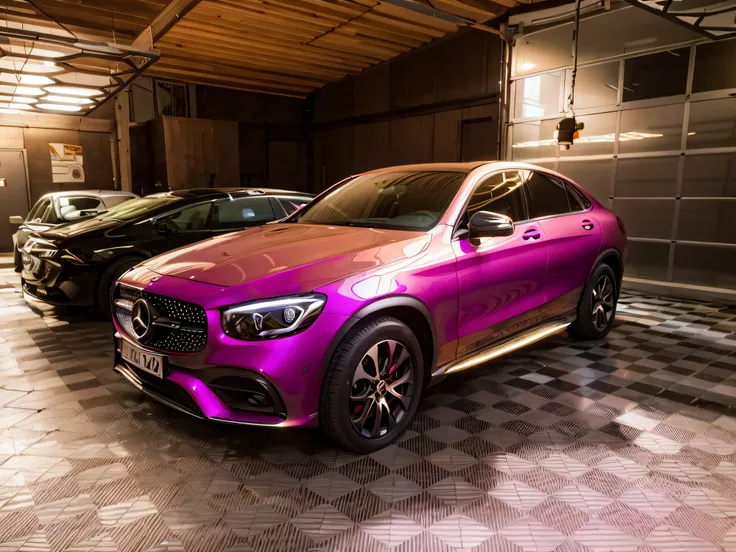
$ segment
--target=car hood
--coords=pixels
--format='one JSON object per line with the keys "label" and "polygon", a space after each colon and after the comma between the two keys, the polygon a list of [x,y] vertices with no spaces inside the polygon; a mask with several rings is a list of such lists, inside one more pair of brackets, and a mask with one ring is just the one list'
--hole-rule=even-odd
{"label": "car hood", "polygon": [[44,237],[53,239],[64,240],[74,238],[83,234],[105,231],[122,225],[121,221],[99,217],[93,217],[70,223],[65,223],[48,230],[38,233]]}
{"label": "car hood", "polygon": [[163,254],[146,261],[143,266],[156,273],[221,286],[229,287],[257,281],[267,287],[269,282],[276,288],[291,292],[310,290],[356,273],[417,254],[423,250],[430,241],[429,235],[415,232],[339,226],[296,224],[275,224],[223,235]]}

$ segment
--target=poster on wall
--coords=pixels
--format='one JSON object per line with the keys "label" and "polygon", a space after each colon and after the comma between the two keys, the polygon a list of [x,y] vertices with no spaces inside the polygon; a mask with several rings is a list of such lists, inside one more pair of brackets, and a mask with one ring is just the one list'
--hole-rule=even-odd
{"label": "poster on wall", "polygon": [[52,169],[52,179],[53,183],[84,183],[85,179],[83,164],[83,150],[80,145],[57,143],[49,143]]}

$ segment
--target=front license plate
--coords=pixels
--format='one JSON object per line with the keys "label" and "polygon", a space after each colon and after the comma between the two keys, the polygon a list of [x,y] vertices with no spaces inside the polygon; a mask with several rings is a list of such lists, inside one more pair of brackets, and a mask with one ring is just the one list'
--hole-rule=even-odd
{"label": "front license plate", "polygon": [[140,369],[158,377],[163,379],[163,372],[164,356],[149,353],[138,348],[123,340],[121,343],[121,355],[123,359]]}

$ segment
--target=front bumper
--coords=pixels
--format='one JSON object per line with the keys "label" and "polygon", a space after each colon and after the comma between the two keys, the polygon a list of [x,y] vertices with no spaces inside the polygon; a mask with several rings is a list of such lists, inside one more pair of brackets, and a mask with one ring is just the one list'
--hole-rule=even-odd
{"label": "front bumper", "polygon": [[229,407],[209,388],[207,384],[180,367],[171,364],[163,379],[150,375],[126,362],[120,355],[120,340],[125,339],[116,333],[115,364],[114,369],[138,389],[150,397],[170,407],[199,419],[242,425],[254,425],[280,427],[285,425],[286,412],[270,414],[254,412],[246,412]]}
{"label": "front bumper", "polygon": [[21,275],[24,291],[35,298],[53,305],[66,306],[79,306],[86,307],[93,306],[97,280],[97,268],[91,265],[75,266],[65,262],[52,259],[45,259],[24,254],[23,267]]}
{"label": "front bumper", "polygon": [[[207,336],[205,348],[198,352],[174,353],[143,345],[126,331],[125,327],[115,317],[115,370],[138,388],[153,398],[198,418],[237,424],[281,427],[290,426],[313,426],[317,424],[320,391],[326,368],[325,358],[334,337],[347,318],[323,312],[308,329],[298,334],[280,339],[247,342],[228,337],[222,330],[219,309],[207,306],[208,291],[214,291],[204,284],[163,277],[144,286],[147,293],[184,301],[197,296],[205,309]],[[164,355],[169,366],[162,379],[145,373],[127,363],[120,354],[122,339],[152,354]],[[252,408],[242,400],[238,400],[239,383],[222,384],[224,380],[233,381],[257,382],[263,395],[268,396],[268,403],[279,406],[270,410]]]}

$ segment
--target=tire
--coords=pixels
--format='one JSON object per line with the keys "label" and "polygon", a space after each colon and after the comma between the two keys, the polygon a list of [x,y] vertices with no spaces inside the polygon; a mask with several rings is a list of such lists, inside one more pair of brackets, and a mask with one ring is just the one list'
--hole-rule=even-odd
{"label": "tire", "polygon": [[[401,436],[415,415],[424,385],[424,368],[422,352],[416,336],[406,325],[393,317],[380,317],[367,322],[352,330],[337,347],[330,362],[321,390],[319,418],[323,430],[343,447],[358,453],[369,453],[389,445]],[[383,368],[381,381],[376,379],[375,358]],[[396,394],[406,397],[402,401]],[[380,410],[380,418],[375,414]]]}
{"label": "tire", "polygon": [[614,323],[618,296],[618,283],[611,267],[605,264],[599,264],[588,279],[578,306],[577,317],[570,327],[571,333],[578,337],[588,339],[600,339],[607,335]]}
{"label": "tire", "polygon": [[95,311],[99,314],[107,319],[111,319],[111,303],[113,286],[121,276],[131,268],[143,261],[143,259],[135,257],[125,257],[115,261],[103,272],[98,283],[97,290],[97,295],[95,305]]}

